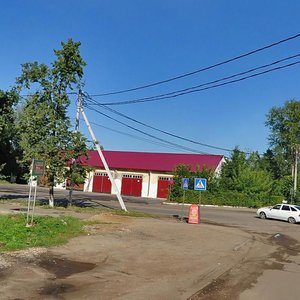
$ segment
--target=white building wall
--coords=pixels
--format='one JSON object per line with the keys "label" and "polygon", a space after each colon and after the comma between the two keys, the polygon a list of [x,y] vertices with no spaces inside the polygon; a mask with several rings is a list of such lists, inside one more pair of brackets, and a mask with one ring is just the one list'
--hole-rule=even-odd
{"label": "white building wall", "polygon": [[[111,171],[117,187],[120,193],[121,192],[122,178],[123,174],[138,175],[142,175],[142,184],[141,197],[143,197],[156,198],[157,196],[158,180],[160,176],[165,177],[167,176],[174,177],[170,174],[159,173],[147,172],[136,172],[120,171],[115,170]],[[106,171],[102,169],[98,169],[94,171],[92,171],[89,173],[84,186],[84,191],[92,192],[93,186],[93,182],[94,174],[97,172],[102,172],[106,173]],[[115,194],[117,193],[115,189],[114,189],[112,184],[112,189],[111,193]]]}
{"label": "white building wall", "polygon": [[159,175],[154,173],[151,173],[150,180],[150,185],[148,197],[152,198],[156,198],[157,194],[158,180]]}
{"label": "white building wall", "polygon": [[[114,170],[113,172],[112,170],[113,177],[115,181],[116,186],[119,192],[120,193],[121,193],[121,189],[122,177],[122,173],[116,170]],[[112,186],[112,194],[117,194],[117,190],[113,187],[113,184]]]}
{"label": "white building wall", "polygon": [[[145,172],[124,171],[112,170],[112,174],[119,192],[121,193],[122,177],[124,174],[135,175],[142,175],[142,186],[141,197],[157,198],[158,183],[159,177],[173,177],[172,174],[163,173]],[[84,187],[84,191],[92,192],[94,172],[107,172],[103,169],[99,169],[94,171],[90,172],[88,177],[86,180]],[[224,157],[220,162],[215,171],[216,176],[220,176],[221,169],[222,165],[225,161]],[[116,190],[114,189],[112,184],[112,189],[111,194],[117,194]]]}
{"label": "white building wall", "polygon": [[149,174],[147,173],[142,173],[143,178],[141,179],[143,179],[142,183],[142,187],[141,196],[144,197],[148,197],[149,183]]}
{"label": "white building wall", "polygon": [[84,187],[84,191],[87,192],[92,192],[93,182],[94,175],[94,171],[90,171],[92,172],[89,172],[87,178],[85,180]]}
{"label": "white building wall", "polygon": [[225,162],[225,158],[223,157],[221,161],[219,163],[215,170],[215,172],[214,172],[216,177],[220,177],[221,173],[222,166]]}

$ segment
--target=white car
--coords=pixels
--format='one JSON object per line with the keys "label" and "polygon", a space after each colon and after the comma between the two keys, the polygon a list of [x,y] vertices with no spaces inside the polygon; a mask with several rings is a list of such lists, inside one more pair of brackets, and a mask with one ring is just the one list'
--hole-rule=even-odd
{"label": "white car", "polygon": [[261,219],[265,219],[268,218],[282,220],[287,221],[290,223],[296,223],[300,222],[300,206],[298,205],[284,204],[278,204],[272,207],[266,207],[260,208],[257,210],[257,214]]}

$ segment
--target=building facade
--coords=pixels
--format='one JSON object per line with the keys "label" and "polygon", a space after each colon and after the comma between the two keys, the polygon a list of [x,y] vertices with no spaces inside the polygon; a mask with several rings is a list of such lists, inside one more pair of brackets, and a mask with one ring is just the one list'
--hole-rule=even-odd
{"label": "building facade", "polygon": [[[164,198],[168,197],[169,188],[172,184],[173,180],[172,172],[179,164],[190,165],[194,171],[198,167],[202,168],[206,167],[213,170],[217,174],[220,172],[222,163],[225,161],[223,155],[193,154],[159,153],[136,152],[114,151],[103,151],[104,156],[110,169],[118,189],[122,195],[126,195],[139,197]],[[92,169],[83,187],[84,191],[114,194],[116,193],[101,160],[97,151],[88,151],[88,158],[80,157],[80,163],[87,166]]]}

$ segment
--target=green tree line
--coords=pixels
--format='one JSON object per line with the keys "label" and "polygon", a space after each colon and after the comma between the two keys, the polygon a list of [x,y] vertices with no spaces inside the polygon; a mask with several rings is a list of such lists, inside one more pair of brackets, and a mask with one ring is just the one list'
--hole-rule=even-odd
{"label": "green tree line", "polygon": [[[290,100],[285,103],[283,107],[273,107],[266,117],[266,125],[270,130],[269,141],[270,139],[270,147],[262,156],[255,152],[247,154],[235,148],[230,157],[226,158],[222,166],[220,174],[216,175],[213,171],[206,168],[194,170],[189,166],[181,165],[176,167],[174,171],[174,184],[171,188],[170,201],[183,201],[194,203],[198,203],[199,199],[199,191],[193,191],[194,178],[206,178],[208,183],[208,190],[201,193],[201,200],[202,204],[223,205],[239,206],[246,207],[259,207],[278,203],[284,200],[293,203],[300,203],[300,197],[299,186],[300,182],[298,174],[299,170],[298,166],[299,158],[300,132],[300,101]],[[182,178],[189,178],[189,190],[183,193],[182,184]],[[182,198],[185,193],[185,199]]]}

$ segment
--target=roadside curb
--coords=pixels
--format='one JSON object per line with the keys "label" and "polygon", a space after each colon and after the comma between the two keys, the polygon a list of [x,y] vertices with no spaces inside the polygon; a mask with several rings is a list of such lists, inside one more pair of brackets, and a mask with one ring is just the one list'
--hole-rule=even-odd
{"label": "roadside curb", "polygon": [[[201,204],[202,207],[207,207],[224,208],[242,209],[253,210],[257,210],[254,208],[243,207],[235,206],[229,206],[215,205],[205,204]],[[170,205],[177,206],[175,205],[182,206],[191,206],[193,204],[198,204],[196,203],[186,203],[170,202],[163,202],[164,205]]]}

